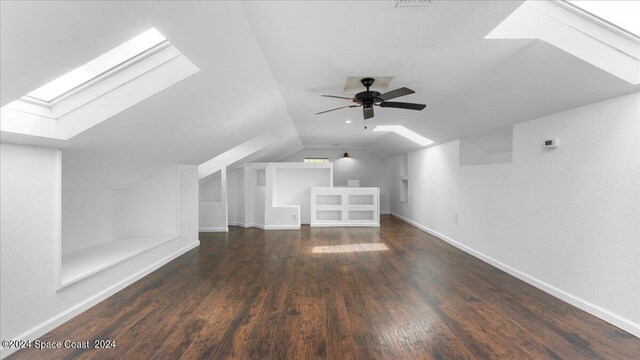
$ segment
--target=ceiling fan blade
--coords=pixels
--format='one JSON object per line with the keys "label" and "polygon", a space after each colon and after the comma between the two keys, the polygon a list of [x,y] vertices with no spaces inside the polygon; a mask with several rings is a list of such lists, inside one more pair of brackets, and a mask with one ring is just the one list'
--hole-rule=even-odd
{"label": "ceiling fan blade", "polygon": [[324,111],[323,111],[316,113],[316,115],[325,113],[341,109],[348,108],[358,107],[361,105],[346,105],[348,106],[344,106],[328,110]]}
{"label": "ceiling fan blade", "polygon": [[330,95],[321,95],[322,97],[326,97],[342,99],[349,100],[353,101],[353,98],[349,97],[338,96]]}
{"label": "ceiling fan blade", "polygon": [[370,108],[363,108],[363,110],[364,120],[369,119],[374,117],[374,112],[373,107],[368,107]]}
{"label": "ceiling fan blade", "polygon": [[398,108],[402,109],[419,110],[423,110],[426,106],[425,104],[407,103],[403,102],[383,102],[378,105],[381,107]]}
{"label": "ceiling fan blade", "polygon": [[398,89],[387,92],[377,96],[378,98],[384,101],[393,99],[399,97],[409,95],[415,93],[415,91],[405,87],[403,87]]}

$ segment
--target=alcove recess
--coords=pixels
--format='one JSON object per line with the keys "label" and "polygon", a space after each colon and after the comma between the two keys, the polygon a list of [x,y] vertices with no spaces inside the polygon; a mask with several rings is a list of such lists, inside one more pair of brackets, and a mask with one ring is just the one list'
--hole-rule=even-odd
{"label": "alcove recess", "polygon": [[[124,188],[104,189],[62,190],[62,231],[59,288],[67,286],[179,237],[180,231],[179,213],[180,201],[180,183],[177,165]],[[73,173],[63,171],[63,179],[73,177]]]}
{"label": "alcove recess", "polygon": [[408,202],[409,183],[408,172],[408,157],[406,154],[401,156],[402,158],[400,165],[399,173],[400,185],[400,202]]}

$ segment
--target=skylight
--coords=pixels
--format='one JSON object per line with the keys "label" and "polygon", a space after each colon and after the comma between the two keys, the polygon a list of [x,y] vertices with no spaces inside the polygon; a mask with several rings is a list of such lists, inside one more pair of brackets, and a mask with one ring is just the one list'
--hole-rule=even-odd
{"label": "skylight", "polygon": [[26,98],[49,104],[62,96],[86,83],[142,54],[159,45],[165,42],[166,38],[159,33],[155,28],[152,28],[84,65],[64,75],[33,91],[26,95]]}
{"label": "skylight", "polygon": [[391,131],[396,133],[422,146],[432,145],[433,141],[424,137],[419,134],[400,125],[379,125],[372,131]]}
{"label": "skylight", "polygon": [[200,70],[163,36],[154,27],[74,70],[0,108],[1,117],[0,128],[2,132],[53,139],[67,140],[159,92],[196,73]]}
{"label": "skylight", "polygon": [[567,0],[567,2],[591,14],[637,36],[640,36],[640,2],[636,1],[615,1],[609,0],[605,1],[585,0]]}

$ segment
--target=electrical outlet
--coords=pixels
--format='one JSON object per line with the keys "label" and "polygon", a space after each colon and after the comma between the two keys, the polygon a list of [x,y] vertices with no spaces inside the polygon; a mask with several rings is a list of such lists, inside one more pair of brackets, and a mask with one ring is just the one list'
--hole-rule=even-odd
{"label": "electrical outlet", "polygon": [[453,214],[453,221],[457,223],[458,221],[458,214]]}

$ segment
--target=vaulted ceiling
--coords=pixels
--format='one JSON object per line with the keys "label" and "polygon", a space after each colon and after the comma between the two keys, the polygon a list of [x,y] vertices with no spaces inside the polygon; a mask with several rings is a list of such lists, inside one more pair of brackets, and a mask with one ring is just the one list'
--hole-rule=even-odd
{"label": "vaulted ceiling", "polygon": [[[272,3],[256,2],[245,3],[245,9],[300,135],[306,147],[359,147],[373,152],[384,158],[418,148],[418,146],[397,135],[370,131],[376,125],[402,124],[438,143],[462,137],[474,137],[508,133],[513,124],[582,105],[636,91],[640,89],[608,73],[540,40],[487,40],[483,38],[521,5],[523,1],[434,1],[422,7],[395,7],[394,1],[360,2],[285,2]],[[346,77],[357,76],[394,76],[388,90],[404,86],[414,89],[417,93],[397,100],[429,104],[421,112],[376,108],[376,117],[368,121],[369,132],[363,129],[362,111],[358,109],[341,110],[321,115],[313,113],[343,105],[340,100],[321,97],[322,93],[349,96],[354,92],[343,93]],[[507,143],[493,145],[505,152],[510,145],[509,137],[504,137]]]}
{"label": "vaulted ceiling", "polygon": [[[67,186],[122,187],[172,163],[199,164],[267,131],[277,131],[284,141],[260,159],[277,160],[304,147],[364,148],[384,158],[419,147],[393,133],[371,132],[374,125],[404,125],[438,143],[461,137],[493,138],[497,134],[507,134],[513,124],[640,89],[541,40],[485,40],[485,36],[521,5],[522,1],[434,1],[424,7],[395,7],[395,1],[351,2],[322,1],[304,2],[170,2],[166,1],[114,2],[1,2],[1,102],[2,106],[96,57],[154,26],[202,71],[65,142],[43,141],[33,143],[64,148],[65,168],[83,174],[81,181],[70,180]],[[421,112],[376,108],[376,115],[363,130],[361,109],[349,109],[315,116],[315,112],[343,105],[340,99],[321,98],[321,94],[352,95],[343,91],[347,76],[393,76],[389,89],[406,86],[417,92],[401,100],[429,104]],[[500,152],[509,143],[489,145]]]}

